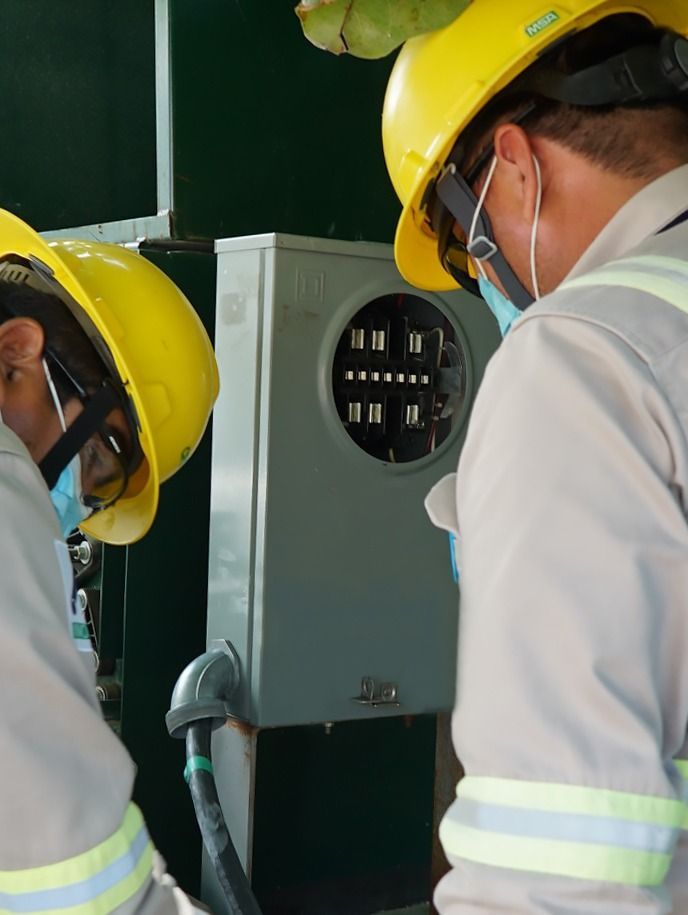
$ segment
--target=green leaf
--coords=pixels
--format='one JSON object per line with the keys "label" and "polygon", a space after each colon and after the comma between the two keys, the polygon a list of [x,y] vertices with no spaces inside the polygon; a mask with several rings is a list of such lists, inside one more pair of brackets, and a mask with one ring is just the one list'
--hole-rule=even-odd
{"label": "green leaf", "polygon": [[358,57],[371,59],[383,57],[390,53],[407,39],[448,25],[469,6],[470,0],[303,0],[295,10],[301,20],[306,37],[317,46],[338,54],[346,52]]}
{"label": "green leaf", "polygon": [[301,21],[304,33],[310,42],[317,47],[335,54],[342,54],[346,52],[347,48],[342,37],[342,31],[352,0],[302,0],[294,10]]}

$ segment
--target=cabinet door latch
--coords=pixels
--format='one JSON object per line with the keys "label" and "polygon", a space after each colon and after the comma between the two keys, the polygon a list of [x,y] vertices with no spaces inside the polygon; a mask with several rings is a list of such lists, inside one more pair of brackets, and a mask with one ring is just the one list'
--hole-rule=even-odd
{"label": "cabinet door latch", "polygon": [[397,683],[385,682],[378,684],[372,677],[363,677],[361,683],[361,692],[359,696],[353,698],[353,702],[375,708],[379,706],[396,707],[400,706],[398,695],[398,687]]}

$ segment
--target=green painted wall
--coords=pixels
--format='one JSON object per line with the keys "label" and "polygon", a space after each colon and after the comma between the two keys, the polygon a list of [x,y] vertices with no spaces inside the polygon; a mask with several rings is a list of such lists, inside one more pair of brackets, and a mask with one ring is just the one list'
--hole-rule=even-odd
{"label": "green painted wall", "polygon": [[154,49],[153,0],[3,0],[0,34],[0,85],[2,89],[2,142],[0,146],[0,206],[15,212],[39,230],[44,230],[151,214],[156,211]]}
{"label": "green painted wall", "polygon": [[253,886],[265,915],[360,915],[404,908],[429,898],[434,774],[435,721],[431,716],[336,723],[330,731],[321,726],[269,730],[259,733],[257,757]]}
{"label": "green painted wall", "polygon": [[[164,720],[176,679],[190,660],[205,650],[209,516],[211,431],[209,427],[196,453],[176,476],[161,487],[159,508],[155,523],[145,539],[127,548],[123,660],[122,737],[138,767],[134,798],[144,811],[151,835],[179,883],[190,892],[198,893],[201,859],[201,843],[190,796],[182,775],[185,763],[184,741],[169,738]],[[211,254],[145,252],[148,258],[172,277],[195,306],[212,338],[214,334],[215,292],[215,259]]]}
{"label": "green painted wall", "polygon": [[[399,208],[385,169],[380,134],[382,101],[392,60],[373,62],[329,56],[306,43],[290,0],[266,4],[247,0],[171,0],[172,13],[175,229],[180,238],[212,238],[276,231],[342,239],[392,241]],[[328,736],[322,727],[266,730],[258,738],[253,859],[255,891],[266,915],[362,915],[429,899],[435,736],[434,718],[338,724]]]}
{"label": "green painted wall", "polygon": [[[385,169],[380,134],[382,101],[392,60],[373,62],[329,56],[306,43],[289,0],[265,3],[242,0],[171,0],[172,84],[173,94],[175,229],[180,238],[212,238],[276,231],[342,239],[392,241],[399,208]],[[265,915],[363,915],[427,900],[430,892],[435,733],[434,718],[338,724],[328,736],[322,727],[281,729],[261,732],[258,739],[253,860],[255,889]]]}
{"label": "green painted wall", "polygon": [[[171,0],[175,226],[180,238],[209,238],[274,231],[347,239],[391,241],[399,208],[386,175],[380,141],[380,111],[390,63],[331,58],[306,43],[292,9],[295,0]],[[44,230],[155,213],[154,0],[5,0],[0,38],[0,82],[4,91],[4,140],[0,147],[0,204]],[[255,882],[267,914],[336,911],[349,899],[346,915],[357,915],[428,898],[435,722],[429,718],[338,725],[329,737],[320,727],[264,732],[256,798]],[[203,648],[210,452],[208,436],[198,454],[162,491],[159,518],[147,539],[122,553],[105,553],[106,608],[125,603],[122,735],[139,767],[136,792],[155,840],[182,885],[197,892],[201,845],[181,774],[184,748],[167,737],[163,718],[176,675]],[[178,281],[211,327],[214,279],[212,256],[148,254]]]}
{"label": "green painted wall", "polygon": [[398,208],[384,165],[380,133],[382,101],[392,60],[374,62],[330,56],[307,43],[293,10],[293,0],[202,0],[171,0],[172,17],[175,207],[177,233],[184,237],[220,237],[276,231],[342,239],[392,241]]}

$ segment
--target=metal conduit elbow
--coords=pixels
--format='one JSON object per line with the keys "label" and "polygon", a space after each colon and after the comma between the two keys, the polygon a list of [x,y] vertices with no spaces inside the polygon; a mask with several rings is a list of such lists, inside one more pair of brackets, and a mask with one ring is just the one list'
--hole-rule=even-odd
{"label": "metal conduit elbow", "polygon": [[190,724],[209,719],[212,731],[221,727],[231,715],[230,702],[237,688],[240,678],[240,661],[230,642],[218,640],[210,649],[191,662],[180,675],[173,690],[170,709],[165,718],[169,734],[175,738],[185,738]]}

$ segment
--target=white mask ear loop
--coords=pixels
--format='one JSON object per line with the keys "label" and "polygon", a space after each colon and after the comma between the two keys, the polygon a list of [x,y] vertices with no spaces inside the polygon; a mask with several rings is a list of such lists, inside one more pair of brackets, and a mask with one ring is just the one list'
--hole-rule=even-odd
{"label": "white mask ear loop", "polygon": [[66,433],[66,423],[62,406],[59,400],[54,382],[51,375],[49,368],[45,359],[43,359],[42,363],[49,390],[58,414],[62,431]]}
{"label": "white mask ear loop", "polygon": [[533,155],[533,160],[537,176],[538,184],[538,192],[532,229],[530,257],[531,277],[535,299],[539,300],[541,297],[537,274],[536,255],[537,236],[541,210],[543,190],[541,168],[537,157]]}
{"label": "white mask ear loop", "polygon": [[[497,156],[495,156],[490,167],[487,177],[475,210],[468,238],[468,247],[473,243],[478,220],[481,212],[495,172],[498,162]],[[487,274],[480,260],[476,260],[477,267],[483,278],[487,280]]]}

